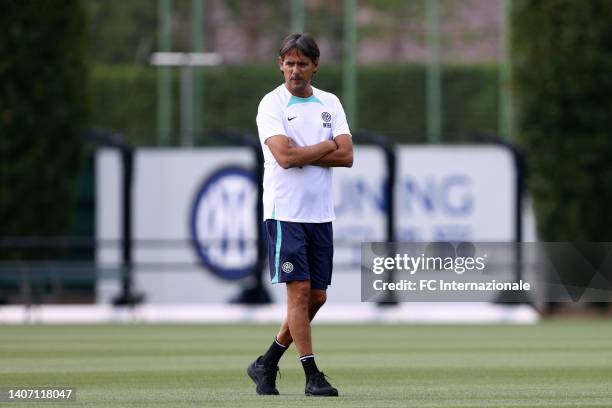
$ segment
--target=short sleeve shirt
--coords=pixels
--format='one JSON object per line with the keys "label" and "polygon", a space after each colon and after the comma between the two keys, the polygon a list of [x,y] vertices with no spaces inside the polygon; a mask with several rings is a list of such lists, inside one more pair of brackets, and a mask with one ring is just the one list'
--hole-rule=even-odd
{"label": "short sleeve shirt", "polygon": [[277,135],[285,135],[290,138],[299,146],[310,146],[343,134],[350,134],[344,110],[339,100],[334,94],[312,87],[314,93],[308,98],[296,97],[289,92],[283,83],[271,92],[265,95],[259,105],[256,121],[265,162],[263,188],[264,219],[274,219],[282,221],[314,223],[328,222],[335,220],[332,190],[332,169],[313,165],[307,165],[300,168],[283,169],[276,161],[265,141],[270,137]]}

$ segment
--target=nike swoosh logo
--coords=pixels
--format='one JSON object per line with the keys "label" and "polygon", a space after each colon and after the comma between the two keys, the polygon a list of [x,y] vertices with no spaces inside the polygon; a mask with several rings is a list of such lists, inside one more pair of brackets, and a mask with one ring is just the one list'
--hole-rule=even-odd
{"label": "nike swoosh logo", "polygon": [[289,118],[288,116],[287,120],[290,121],[296,118],[298,116],[296,116]]}

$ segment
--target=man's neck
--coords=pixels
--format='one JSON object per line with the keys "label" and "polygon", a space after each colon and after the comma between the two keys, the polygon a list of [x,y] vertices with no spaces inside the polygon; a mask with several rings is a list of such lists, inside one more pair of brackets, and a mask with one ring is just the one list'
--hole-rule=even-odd
{"label": "man's neck", "polygon": [[313,95],[313,90],[311,85],[309,84],[305,89],[303,93],[296,93],[292,92],[290,88],[288,87],[287,83],[285,83],[285,87],[289,92],[292,95],[301,98],[307,98]]}

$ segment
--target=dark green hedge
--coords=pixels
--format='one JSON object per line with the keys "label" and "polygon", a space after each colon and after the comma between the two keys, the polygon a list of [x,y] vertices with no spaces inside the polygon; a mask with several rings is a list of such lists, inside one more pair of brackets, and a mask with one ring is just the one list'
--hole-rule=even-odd
{"label": "dark green hedge", "polygon": [[57,1],[53,0],[0,1],[0,221],[0,236],[13,235],[58,235],[66,233],[70,227],[74,204],[75,184],[81,168],[81,150],[80,133],[87,120],[87,82],[85,62],[85,16],[80,2],[76,0]]}
{"label": "dark green hedge", "polygon": [[[358,127],[387,135],[398,141],[425,141],[425,71],[422,65],[388,65],[377,67],[360,67],[358,75]],[[94,69],[92,82],[94,99],[93,124],[124,133],[130,142],[140,145],[157,145],[156,115],[157,76],[154,67],[107,67],[99,66]],[[229,128],[256,133],[255,118],[258,103],[262,96],[279,84],[282,79],[277,67],[272,63],[266,66],[207,68],[204,74],[204,137],[199,139],[201,143],[214,143],[210,136],[211,131]],[[496,66],[447,66],[443,68],[444,130],[446,140],[467,140],[475,133],[497,133],[498,75]],[[314,85],[341,96],[342,87],[340,67],[323,64]],[[179,128],[178,72],[175,71],[173,86],[174,101],[173,128]],[[178,143],[178,135],[174,134],[173,142]]]}
{"label": "dark green hedge", "polygon": [[561,0],[522,1],[513,2],[513,37],[514,69],[518,99],[520,141],[527,151],[530,171],[530,189],[534,197],[540,237],[544,240],[576,240],[609,241],[612,235],[612,2],[604,0],[581,1]]}

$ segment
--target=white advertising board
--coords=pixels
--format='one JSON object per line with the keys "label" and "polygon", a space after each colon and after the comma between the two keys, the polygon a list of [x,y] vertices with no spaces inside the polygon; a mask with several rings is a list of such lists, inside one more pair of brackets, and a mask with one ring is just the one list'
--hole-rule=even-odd
{"label": "white advertising board", "polygon": [[[137,291],[146,295],[147,303],[180,303],[223,302],[237,293],[237,286],[212,274],[201,265],[207,262],[213,265],[223,264],[235,273],[252,263],[256,256],[253,241],[255,235],[254,216],[249,217],[248,211],[254,214],[256,191],[250,178],[253,161],[252,153],[246,148],[215,148],[206,150],[182,149],[137,149],[134,158],[132,226],[134,243],[132,255],[135,266],[134,275]],[[121,211],[121,165],[118,153],[113,150],[103,150],[98,153],[96,168],[96,235],[100,241],[116,241],[120,239]],[[108,303],[120,290],[116,280],[102,279],[97,286],[97,302]],[[120,260],[120,247],[101,246],[97,252],[98,265],[118,265]],[[212,240],[216,242],[207,252],[207,259],[201,258],[202,248]]]}
{"label": "white advertising board", "polygon": [[336,220],[333,224],[335,247],[334,262],[337,267],[349,268],[353,271],[359,271],[361,242],[368,241],[385,241],[386,215],[385,184],[387,173],[384,155],[380,148],[368,146],[359,146],[354,149],[354,164],[352,168],[334,168],[333,175],[334,200]]}
{"label": "white advertising board", "polygon": [[488,241],[509,242],[515,240],[516,200],[516,188],[517,176],[512,154],[506,147],[492,145],[462,145],[458,146],[398,146],[397,151],[398,173],[395,193],[396,201],[396,229],[397,239],[403,241]]}
{"label": "white advertising board", "polygon": [[[220,303],[237,294],[240,288],[235,281],[221,278],[239,279],[249,272],[256,255],[254,240],[256,236],[255,220],[256,188],[252,172],[254,158],[248,148],[215,148],[211,149],[138,149],[135,155],[132,220],[134,274],[137,291],[145,294],[149,303]],[[398,170],[396,186],[396,230],[398,239],[422,241],[435,240],[479,240],[510,241],[514,238],[515,172],[511,154],[505,148],[493,146],[437,147],[401,146],[398,150]],[[376,147],[359,146],[354,149],[354,167],[333,169],[336,219],[334,226],[335,254],[334,276],[329,298],[331,302],[359,302],[360,241],[385,241],[386,212],[387,204],[385,200],[386,165],[382,150]],[[97,156],[96,191],[96,235],[100,241],[119,241],[121,220],[121,166],[118,153],[113,150],[101,150]],[[101,267],[120,265],[120,246],[103,246],[97,249],[97,262]],[[97,286],[98,302],[107,303],[120,292],[118,279],[100,279]],[[285,295],[282,287],[272,289],[275,299],[282,301]]]}

